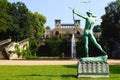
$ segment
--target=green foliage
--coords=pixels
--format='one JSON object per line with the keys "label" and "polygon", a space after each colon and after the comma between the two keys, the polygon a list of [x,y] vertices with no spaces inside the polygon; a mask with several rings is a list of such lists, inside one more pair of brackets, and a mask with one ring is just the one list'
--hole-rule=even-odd
{"label": "green foliage", "polygon": [[30,46],[31,54],[35,55],[38,50],[38,49],[40,45],[40,40],[38,38],[38,40],[34,38],[33,40],[32,38],[28,41],[30,41]]}
{"label": "green foliage", "polygon": [[50,56],[55,57],[63,57],[61,58],[66,57],[68,57],[70,54],[70,44],[71,36],[67,35],[59,35],[55,36],[50,37],[52,38],[47,38],[45,42],[46,46],[48,46],[50,49],[49,48],[50,52]]}
{"label": "green foliage", "polygon": [[[3,25],[1,24],[5,25],[4,24],[8,26],[7,32],[3,35],[7,34],[8,38],[10,35],[14,42],[15,41],[19,41],[24,39],[30,37],[31,33],[30,35],[32,28],[34,31],[34,36],[38,37],[41,36],[44,30],[44,24],[46,23],[46,19],[43,15],[36,12],[34,13],[30,12],[24,3],[20,2],[13,3],[5,2],[7,0],[1,0],[0,7],[0,19],[1,17],[0,22],[1,26]],[[2,26],[1,28],[0,26],[1,30],[2,28]],[[3,34],[2,32],[1,34]]]}
{"label": "green foliage", "polygon": [[7,28],[8,28],[8,24],[9,16],[7,13],[6,8],[7,10],[7,2],[8,4],[7,0],[0,0],[0,31],[6,32]]}
{"label": "green foliage", "polygon": [[31,32],[30,37],[33,38],[40,38],[41,37],[44,30],[44,24],[46,23],[46,19],[43,15],[39,14],[36,12],[32,15],[33,19],[33,20],[30,31]]}
{"label": "green foliage", "polygon": [[65,53],[63,52],[62,52],[60,57],[63,58],[65,57]]}
{"label": "green foliage", "polygon": [[30,30],[30,50],[31,50],[33,55],[37,53],[35,52],[37,52],[40,45],[40,37],[42,37],[44,29],[44,24],[46,23],[46,19],[43,15],[39,14],[37,12],[33,14],[33,21],[31,26],[29,27],[31,27]]}
{"label": "green foliage", "polygon": [[[51,56],[55,56],[53,57],[57,56],[61,56],[61,53],[63,53],[65,48],[64,39],[62,37],[58,36],[54,36],[50,38],[48,38],[45,42],[45,44],[50,48],[51,52],[50,51]],[[63,44],[64,44],[64,45],[63,46]]]}
{"label": "green foliage", "polygon": [[46,26],[46,30],[50,30],[51,28],[48,26]]}
{"label": "green foliage", "polygon": [[30,47],[26,44],[22,46],[24,47],[23,48],[21,52],[23,57],[26,58],[29,56],[31,56],[31,54]]}
{"label": "green foliage", "polygon": [[22,55],[21,51],[18,44],[16,44],[15,47],[15,51],[14,51],[18,56],[18,57]]}
{"label": "green foliage", "polygon": [[12,38],[12,40],[17,41],[19,41],[29,37],[29,34],[28,34],[30,30],[29,25],[30,25],[30,21],[29,16],[30,18],[29,13],[29,11],[25,4],[21,2],[16,2],[18,3],[9,3],[8,6],[7,11],[8,13],[11,17],[11,22],[9,26],[8,32],[8,36],[11,36]]}
{"label": "green foliage", "polygon": [[[48,49],[49,47],[48,51],[49,49],[49,53],[50,55],[48,56],[57,57],[64,58],[72,56],[71,55],[71,37],[73,36],[69,35],[56,35],[58,36],[53,36],[49,38],[47,38],[45,42],[45,47],[46,45]],[[84,45],[83,37],[79,35],[76,35],[76,40],[77,40],[76,44],[77,56],[78,58],[81,57],[85,56],[84,51],[85,53],[84,48],[83,44]]]}
{"label": "green foliage", "polygon": [[93,32],[101,32],[102,30],[100,25],[96,25],[95,27],[94,25]]}
{"label": "green foliage", "polygon": [[77,36],[78,41],[76,43],[77,56],[78,57],[85,57],[85,52],[84,43],[83,36]]}
{"label": "green foliage", "polygon": [[119,42],[120,40],[120,0],[116,0],[116,1],[109,3],[105,8],[105,13],[102,17],[102,21],[101,25],[102,29],[102,38],[101,42],[106,45],[108,49],[106,50],[108,50],[107,54],[108,52],[110,57],[111,55],[111,51],[112,53],[114,43],[111,41],[114,41]]}
{"label": "green foliage", "polygon": [[31,52],[28,45],[26,44],[22,46],[24,47],[20,49],[19,43],[18,45],[17,43],[15,46],[15,50],[13,51],[8,51],[11,53],[17,54],[19,58],[21,56],[24,58],[28,58],[26,57],[31,56]]}
{"label": "green foliage", "polygon": [[[68,35],[61,35],[53,36],[49,38],[48,37],[45,41],[45,46],[48,48],[45,50],[49,50],[49,52],[48,56],[50,57],[54,57],[67,58],[71,56],[71,37],[73,36],[66,34]],[[77,35],[76,36],[76,43],[77,57],[79,58],[80,57],[84,57],[85,55],[85,50],[83,44],[84,46],[83,36]]]}
{"label": "green foliage", "polygon": [[9,53],[13,53],[18,55],[18,57],[22,56],[22,53],[19,47],[19,44],[16,44],[15,46],[15,50],[13,51],[9,51]]}
{"label": "green foliage", "polygon": [[115,0],[117,1],[112,2],[107,6],[105,7],[105,11],[106,13],[102,16],[102,20],[101,27],[102,25],[103,33],[102,31],[103,35],[102,33],[103,38],[108,40],[112,38],[120,40],[120,0]]}
{"label": "green foliage", "polygon": [[35,55],[32,55],[24,57],[29,60],[36,60],[38,57]]}
{"label": "green foliage", "polygon": [[30,12],[26,5],[22,2],[10,3],[6,0],[0,0],[0,35],[1,39],[11,38],[14,41],[18,41],[28,38],[30,38],[30,49],[32,53],[30,54],[33,54],[37,52],[38,48],[40,45],[39,37],[40,38],[41,38],[43,34],[44,28],[44,24],[46,23],[46,19],[43,15],[36,12],[34,13]]}

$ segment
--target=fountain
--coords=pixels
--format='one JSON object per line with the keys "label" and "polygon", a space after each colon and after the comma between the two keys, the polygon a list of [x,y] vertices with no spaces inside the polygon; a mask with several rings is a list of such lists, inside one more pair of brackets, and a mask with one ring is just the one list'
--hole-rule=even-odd
{"label": "fountain", "polygon": [[76,58],[76,46],[74,34],[72,34],[71,43],[71,57],[72,59]]}

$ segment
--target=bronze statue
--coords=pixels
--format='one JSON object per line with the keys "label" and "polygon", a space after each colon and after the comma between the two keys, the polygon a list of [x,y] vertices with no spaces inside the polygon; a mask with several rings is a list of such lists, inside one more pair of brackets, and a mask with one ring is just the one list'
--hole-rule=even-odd
{"label": "bronze statue", "polygon": [[[81,14],[77,12],[75,12],[74,8],[73,10],[73,14],[77,14],[76,15],[83,18],[84,20],[85,18],[86,24],[85,22],[84,34],[85,48],[85,52],[87,57],[83,58],[80,59],[83,61],[96,61],[97,60],[102,61],[106,61],[107,59],[107,54],[102,48],[100,45],[101,44],[98,44],[93,34],[93,30],[92,30],[94,26],[95,21],[97,20],[97,16],[94,16],[92,12],[90,11],[86,12],[87,16]],[[88,40],[90,39],[93,44],[103,53],[103,56],[95,57],[89,57],[89,50],[88,43],[89,45]]]}

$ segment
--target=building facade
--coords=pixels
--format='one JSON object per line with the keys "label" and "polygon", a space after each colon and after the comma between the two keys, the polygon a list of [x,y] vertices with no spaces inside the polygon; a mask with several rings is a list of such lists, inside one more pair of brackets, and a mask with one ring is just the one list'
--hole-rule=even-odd
{"label": "building facade", "polygon": [[74,23],[70,24],[72,23],[62,23],[60,19],[56,19],[55,22],[55,28],[52,30],[45,30],[44,36],[46,37],[55,36],[53,35],[58,35],[71,34],[78,34],[83,35],[83,31],[80,27],[80,20],[75,20]]}

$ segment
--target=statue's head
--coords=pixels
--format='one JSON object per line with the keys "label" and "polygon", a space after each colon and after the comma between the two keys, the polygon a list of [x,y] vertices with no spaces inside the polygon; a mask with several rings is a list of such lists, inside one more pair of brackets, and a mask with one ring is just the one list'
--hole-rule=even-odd
{"label": "statue's head", "polygon": [[89,16],[94,14],[92,12],[91,10],[90,10],[85,13]]}

